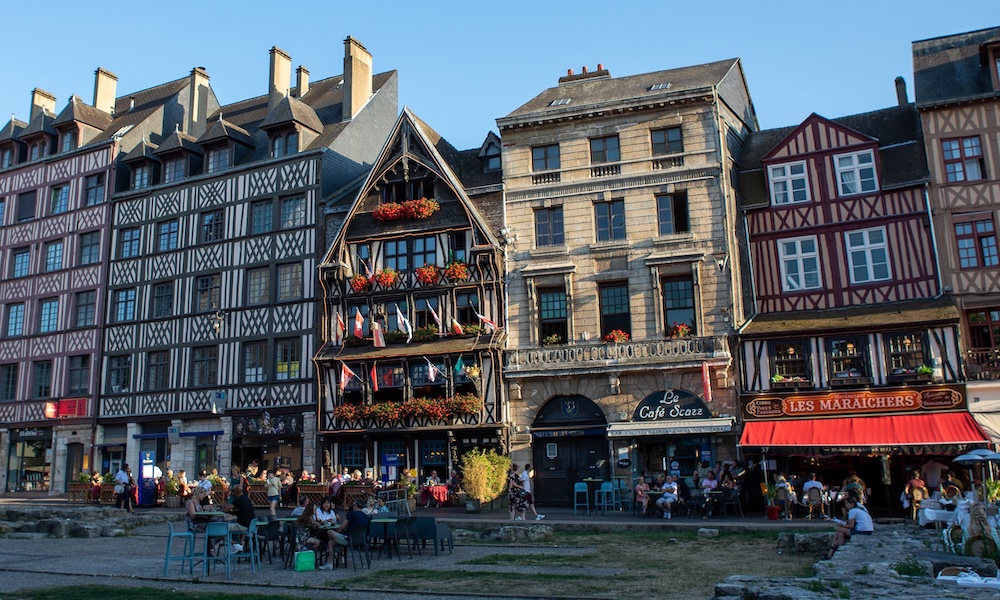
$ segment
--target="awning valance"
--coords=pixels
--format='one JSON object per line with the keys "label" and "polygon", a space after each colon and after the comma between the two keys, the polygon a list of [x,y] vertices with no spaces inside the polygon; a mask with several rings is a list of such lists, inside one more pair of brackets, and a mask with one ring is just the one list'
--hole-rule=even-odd
{"label": "awning valance", "polygon": [[620,422],[609,424],[607,430],[608,437],[634,437],[714,433],[722,433],[731,431],[733,427],[733,418],[710,418],[708,419],[681,419],[670,421]]}
{"label": "awning valance", "polygon": [[740,442],[742,447],[758,447],[780,452],[802,452],[841,453],[858,452],[866,449],[889,453],[894,452],[912,454],[946,452],[960,450],[954,447],[989,443],[987,438],[967,412],[878,416],[846,418],[781,420],[773,421],[751,421],[746,423]]}

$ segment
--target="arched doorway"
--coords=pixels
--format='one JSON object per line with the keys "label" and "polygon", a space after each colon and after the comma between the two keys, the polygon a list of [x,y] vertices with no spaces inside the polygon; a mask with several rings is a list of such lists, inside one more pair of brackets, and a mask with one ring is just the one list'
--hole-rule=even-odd
{"label": "arched doorway", "polygon": [[539,506],[563,506],[572,504],[572,492],[574,483],[588,477],[608,477],[610,470],[606,433],[607,421],[600,407],[590,399],[580,395],[554,396],[539,411],[531,427],[533,439],[534,495]]}

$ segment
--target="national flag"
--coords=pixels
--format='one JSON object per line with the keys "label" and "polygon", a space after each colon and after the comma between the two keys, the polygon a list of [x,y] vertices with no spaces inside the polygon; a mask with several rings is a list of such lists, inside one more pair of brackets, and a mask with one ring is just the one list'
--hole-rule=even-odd
{"label": "national flag", "polygon": [[476,316],[480,321],[486,328],[487,333],[497,330],[497,326],[495,322],[489,319],[485,316],[475,311]]}
{"label": "national flag", "polygon": [[371,331],[372,331],[374,347],[378,348],[382,348],[386,347],[386,342],[382,330],[381,325],[376,321],[371,322]]}
{"label": "national flag", "polygon": [[436,376],[441,373],[440,369],[433,363],[428,359],[424,357],[428,364],[428,377],[429,381],[434,382],[436,381]]}
{"label": "national flag", "polygon": [[363,325],[364,320],[360,312],[360,308],[356,308],[356,313],[354,326],[353,335],[358,338],[364,338]]}
{"label": "national flag", "polygon": [[346,325],[340,312],[338,312],[336,316],[336,326],[335,343],[342,343],[344,335],[346,332]]}
{"label": "national flag", "polygon": [[370,377],[371,387],[373,392],[379,392],[379,387],[377,377],[377,370],[376,368],[377,362],[373,362],[370,372]]}
{"label": "national flag", "polygon": [[428,301],[427,305],[429,310],[432,317],[436,323],[439,331],[443,329],[442,321],[441,319],[434,309],[432,304]]}
{"label": "national flag", "polygon": [[351,379],[358,376],[346,365],[347,364],[342,362],[342,366],[340,386],[342,393],[346,388]]}
{"label": "national flag", "polygon": [[451,317],[451,325],[454,335],[461,335],[465,332],[462,327],[455,318]]}
{"label": "national flag", "polygon": [[404,316],[399,307],[397,303],[395,306],[397,312],[398,328],[401,332],[407,333],[407,344],[412,340],[412,327],[409,320]]}
{"label": "national flag", "polygon": [[466,367],[463,360],[461,356],[460,356],[454,367],[456,375],[464,376],[466,373]]}
{"label": "national flag", "polygon": [[368,279],[371,280],[373,276],[373,273],[367,262],[362,258],[361,258],[360,254],[356,254],[360,263],[365,270]]}

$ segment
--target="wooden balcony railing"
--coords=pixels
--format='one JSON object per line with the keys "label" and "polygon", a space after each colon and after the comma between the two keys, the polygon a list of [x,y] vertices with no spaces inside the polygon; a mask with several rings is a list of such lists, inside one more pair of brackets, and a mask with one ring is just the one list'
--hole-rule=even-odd
{"label": "wooden balcony railing", "polygon": [[712,359],[727,359],[731,357],[727,337],[682,337],[669,339],[618,343],[604,343],[580,345],[559,345],[509,351],[506,355],[507,359],[505,370],[508,374],[563,370],[589,370],[601,368],[690,363]]}
{"label": "wooden balcony railing", "polygon": [[990,349],[976,349],[967,351],[965,355],[966,367],[966,375],[968,380],[1000,380],[1000,348],[992,348]]}

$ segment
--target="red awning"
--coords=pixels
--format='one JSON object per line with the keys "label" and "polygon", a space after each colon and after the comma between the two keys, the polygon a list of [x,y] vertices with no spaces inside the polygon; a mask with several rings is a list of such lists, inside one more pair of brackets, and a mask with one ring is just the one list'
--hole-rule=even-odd
{"label": "red awning", "polygon": [[887,452],[896,448],[903,453],[933,453],[962,450],[943,446],[959,446],[990,443],[967,411],[950,413],[859,417],[849,418],[807,419],[772,421],[746,421],[740,442],[741,446],[771,449],[781,452],[805,451],[848,452],[874,447]]}

